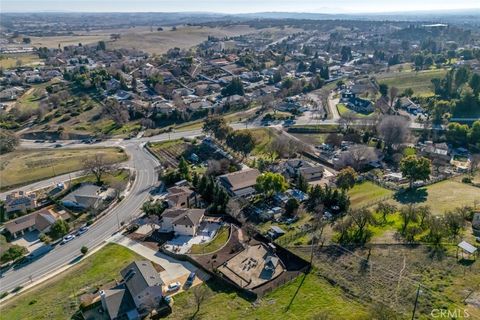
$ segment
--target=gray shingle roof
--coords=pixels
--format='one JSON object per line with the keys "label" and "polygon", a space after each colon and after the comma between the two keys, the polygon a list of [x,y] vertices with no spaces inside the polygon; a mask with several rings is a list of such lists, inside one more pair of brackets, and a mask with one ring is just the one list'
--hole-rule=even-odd
{"label": "gray shingle roof", "polygon": [[164,283],[161,278],[159,274],[153,267],[151,262],[147,260],[142,260],[140,261],[135,261],[130,264],[120,272],[128,289],[133,296],[136,296],[140,293],[147,288],[152,286],[161,285]]}

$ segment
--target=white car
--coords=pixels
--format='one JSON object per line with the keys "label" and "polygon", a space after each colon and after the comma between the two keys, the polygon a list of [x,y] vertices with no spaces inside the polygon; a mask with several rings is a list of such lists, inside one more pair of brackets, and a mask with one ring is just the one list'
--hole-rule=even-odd
{"label": "white car", "polygon": [[67,243],[71,241],[76,237],[74,235],[68,235],[64,237],[62,241],[62,245],[63,244]]}
{"label": "white car", "polygon": [[169,284],[166,291],[168,292],[172,292],[177,290],[180,289],[181,285],[180,282],[175,282],[170,284]]}

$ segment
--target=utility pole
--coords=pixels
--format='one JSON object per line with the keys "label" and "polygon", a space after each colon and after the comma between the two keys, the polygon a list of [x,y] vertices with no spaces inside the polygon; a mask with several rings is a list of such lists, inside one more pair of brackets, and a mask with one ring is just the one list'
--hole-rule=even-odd
{"label": "utility pole", "polygon": [[416,296],[415,300],[414,307],[412,314],[412,318],[410,319],[414,320],[417,306],[418,302],[418,300],[420,292],[420,284],[419,284],[417,289]]}

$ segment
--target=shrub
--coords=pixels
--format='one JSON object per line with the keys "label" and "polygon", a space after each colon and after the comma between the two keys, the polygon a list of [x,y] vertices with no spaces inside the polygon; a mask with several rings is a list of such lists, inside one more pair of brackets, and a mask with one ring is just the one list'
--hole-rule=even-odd
{"label": "shrub", "polygon": [[0,300],[4,298],[9,295],[9,292],[2,292],[0,295]]}
{"label": "shrub", "polygon": [[15,293],[23,289],[23,287],[22,286],[18,286],[11,291],[13,293]]}
{"label": "shrub", "polygon": [[469,177],[465,177],[463,178],[462,179],[462,183],[470,184],[472,183],[472,179]]}
{"label": "shrub", "polygon": [[84,246],[82,246],[81,250],[80,250],[83,255],[85,255],[88,251],[88,247]]}

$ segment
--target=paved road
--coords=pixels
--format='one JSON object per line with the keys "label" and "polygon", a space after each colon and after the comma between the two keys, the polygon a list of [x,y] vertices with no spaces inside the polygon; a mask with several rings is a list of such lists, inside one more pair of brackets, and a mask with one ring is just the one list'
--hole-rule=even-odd
{"label": "paved road", "polygon": [[[136,138],[129,140],[111,139],[92,145],[96,146],[109,147],[115,146],[122,147],[130,157],[128,163],[136,172],[136,178],[130,190],[123,200],[94,224],[87,233],[64,245],[58,246],[48,254],[26,266],[17,270],[10,270],[4,273],[0,279],[0,291],[2,292],[13,289],[18,286],[27,284],[32,281],[36,281],[72,262],[80,256],[80,247],[85,246],[91,249],[101,244],[118,230],[120,221],[129,221],[141,214],[140,207],[148,199],[150,190],[157,182],[156,168],[159,164],[156,159],[143,148],[144,144],[149,141],[162,141],[200,135],[201,129],[188,131],[167,133],[151,137]],[[87,146],[77,141],[60,141],[53,143],[36,143],[24,139],[21,143],[21,148],[52,148],[59,143],[63,144],[63,148],[77,148]],[[323,120],[309,120],[308,124],[326,125],[336,123],[337,119]],[[250,128],[258,127],[258,124],[235,123],[230,125],[235,129]],[[53,179],[24,187],[27,191],[56,180]],[[306,124],[299,120],[296,124]]]}
{"label": "paved road", "polygon": [[[156,159],[152,156],[142,147],[143,145],[140,140],[120,141],[105,141],[102,145],[118,145],[124,148],[127,154],[131,157],[131,161],[136,171],[136,178],[129,192],[122,201],[94,224],[91,227],[87,232],[74,240],[64,245],[58,246],[46,255],[22,268],[5,272],[0,280],[0,291],[3,292],[39,279],[68,264],[73,262],[80,254],[80,247],[85,246],[91,249],[99,245],[117,231],[119,227],[119,222],[124,221],[128,221],[141,214],[140,208],[143,203],[148,199],[150,191],[157,181],[157,177],[155,169],[158,165]],[[23,141],[21,147],[45,148],[52,147],[50,144],[39,144]],[[85,147],[85,145],[73,142],[70,142],[64,147],[68,148]],[[162,135],[155,137],[155,141],[169,140],[169,135]],[[186,133],[176,133],[170,138],[175,138],[188,135]]]}

